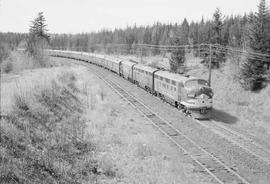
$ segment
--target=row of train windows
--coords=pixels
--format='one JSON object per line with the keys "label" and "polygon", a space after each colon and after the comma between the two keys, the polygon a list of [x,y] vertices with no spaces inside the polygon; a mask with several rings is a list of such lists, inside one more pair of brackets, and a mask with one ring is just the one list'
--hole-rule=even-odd
{"label": "row of train windows", "polygon": [[[168,79],[167,78],[155,75],[155,78],[161,80],[162,82],[164,78],[165,82],[171,84],[169,83],[174,84],[172,85],[176,86],[176,81]],[[172,82],[170,82],[170,81],[171,81]]]}
{"label": "row of train windows", "polygon": [[166,90],[176,91],[176,87],[170,86],[167,84],[159,82],[160,86],[162,83],[162,87],[168,89]]}
{"label": "row of train windows", "polygon": [[151,72],[149,72],[139,69],[135,68],[134,70],[140,72],[140,73],[144,73],[148,75],[151,75]]}

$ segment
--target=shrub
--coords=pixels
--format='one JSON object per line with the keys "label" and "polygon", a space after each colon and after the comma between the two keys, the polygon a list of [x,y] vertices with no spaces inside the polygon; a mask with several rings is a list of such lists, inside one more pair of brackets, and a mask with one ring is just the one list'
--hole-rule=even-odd
{"label": "shrub", "polygon": [[2,67],[1,72],[3,70],[4,73],[11,73],[9,72],[13,71],[14,66],[13,65],[12,60],[8,58],[9,59],[4,60],[1,65],[1,69]]}
{"label": "shrub", "polygon": [[5,46],[0,43],[0,64],[5,60],[7,59],[9,55],[9,51],[6,46]]}
{"label": "shrub", "polygon": [[45,56],[36,57],[32,57],[27,54],[21,52],[13,51],[11,53],[10,51],[9,57],[2,62],[1,67],[1,71],[5,72],[6,73],[12,72],[16,72],[27,69],[30,69],[42,67],[46,67],[50,64],[48,64],[49,58],[44,55]]}
{"label": "shrub", "polygon": [[263,88],[263,82],[266,81],[265,74],[266,72],[261,61],[257,61],[256,59],[248,58],[247,58],[246,62],[243,63],[241,67],[241,71],[240,78],[241,78],[240,82],[244,89],[249,90],[255,91]]}

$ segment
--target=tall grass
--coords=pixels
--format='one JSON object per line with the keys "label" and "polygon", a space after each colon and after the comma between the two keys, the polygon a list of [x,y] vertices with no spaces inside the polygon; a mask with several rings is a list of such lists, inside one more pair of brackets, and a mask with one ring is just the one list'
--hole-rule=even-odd
{"label": "tall grass", "polygon": [[0,140],[0,183],[80,183],[84,183],[91,180],[95,175],[97,164],[94,158],[96,146],[90,141],[86,139],[85,131],[86,123],[83,117],[84,109],[84,105],[80,97],[82,94],[76,84],[76,77],[73,73],[67,72],[55,79],[45,86],[38,85],[30,96],[20,92],[15,94],[12,106],[12,111],[8,114],[6,118],[1,120],[0,129],[1,133]]}

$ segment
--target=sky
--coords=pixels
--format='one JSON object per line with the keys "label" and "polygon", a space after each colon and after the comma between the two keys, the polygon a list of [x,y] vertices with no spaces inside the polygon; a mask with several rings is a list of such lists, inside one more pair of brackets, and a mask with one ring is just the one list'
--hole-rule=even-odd
{"label": "sky", "polygon": [[[260,0],[0,0],[0,32],[28,32],[32,20],[34,20],[39,12],[43,12],[46,19],[46,22],[50,33],[75,33],[99,31],[99,30],[104,29],[124,28],[128,25],[151,25],[158,21],[164,23],[181,23],[185,17],[189,21],[198,21],[203,17],[206,19],[211,19],[214,12],[217,7],[220,8],[224,15],[242,15],[251,11],[256,11]],[[268,6],[270,4],[270,0],[266,0]]]}

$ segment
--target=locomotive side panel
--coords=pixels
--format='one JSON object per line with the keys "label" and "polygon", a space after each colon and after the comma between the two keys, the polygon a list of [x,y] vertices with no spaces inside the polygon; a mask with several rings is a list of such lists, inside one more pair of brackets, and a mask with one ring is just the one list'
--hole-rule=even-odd
{"label": "locomotive side panel", "polygon": [[153,74],[151,72],[145,71],[142,69],[134,67],[134,74],[133,76],[135,81],[137,81],[140,86],[144,88],[147,87],[147,88],[152,90],[152,80],[153,82],[152,78]]}
{"label": "locomotive side panel", "polygon": [[164,71],[160,72],[159,71],[155,73],[154,78],[155,85],[154,86],[156,93],[163,97],[164,98],[168,100],[172,103],[176,104],[178,101],[179,88],[178,87],[178,81],[170,79],[168,76],[164,75]]}
{"label": "locomotive side panel", "polygon": [[125,60],[121,62],[120,71],[121,69],[121,75],[125,78],[129,80],[132,80],[132,75],[133,71],[132,70],[134,64],[135,66],[135,63],[128,61]]}
{"label": "locomotive side panel", "polygon": [[147,66],[140,64],[138,64],[134,66],[134,80],[138,82],[140,86],[145,88],[151,92],[154,92],[153,84],[154,80],[153,81],[154,72],[158,71],[158,69],[150,67],[151,66]]}

